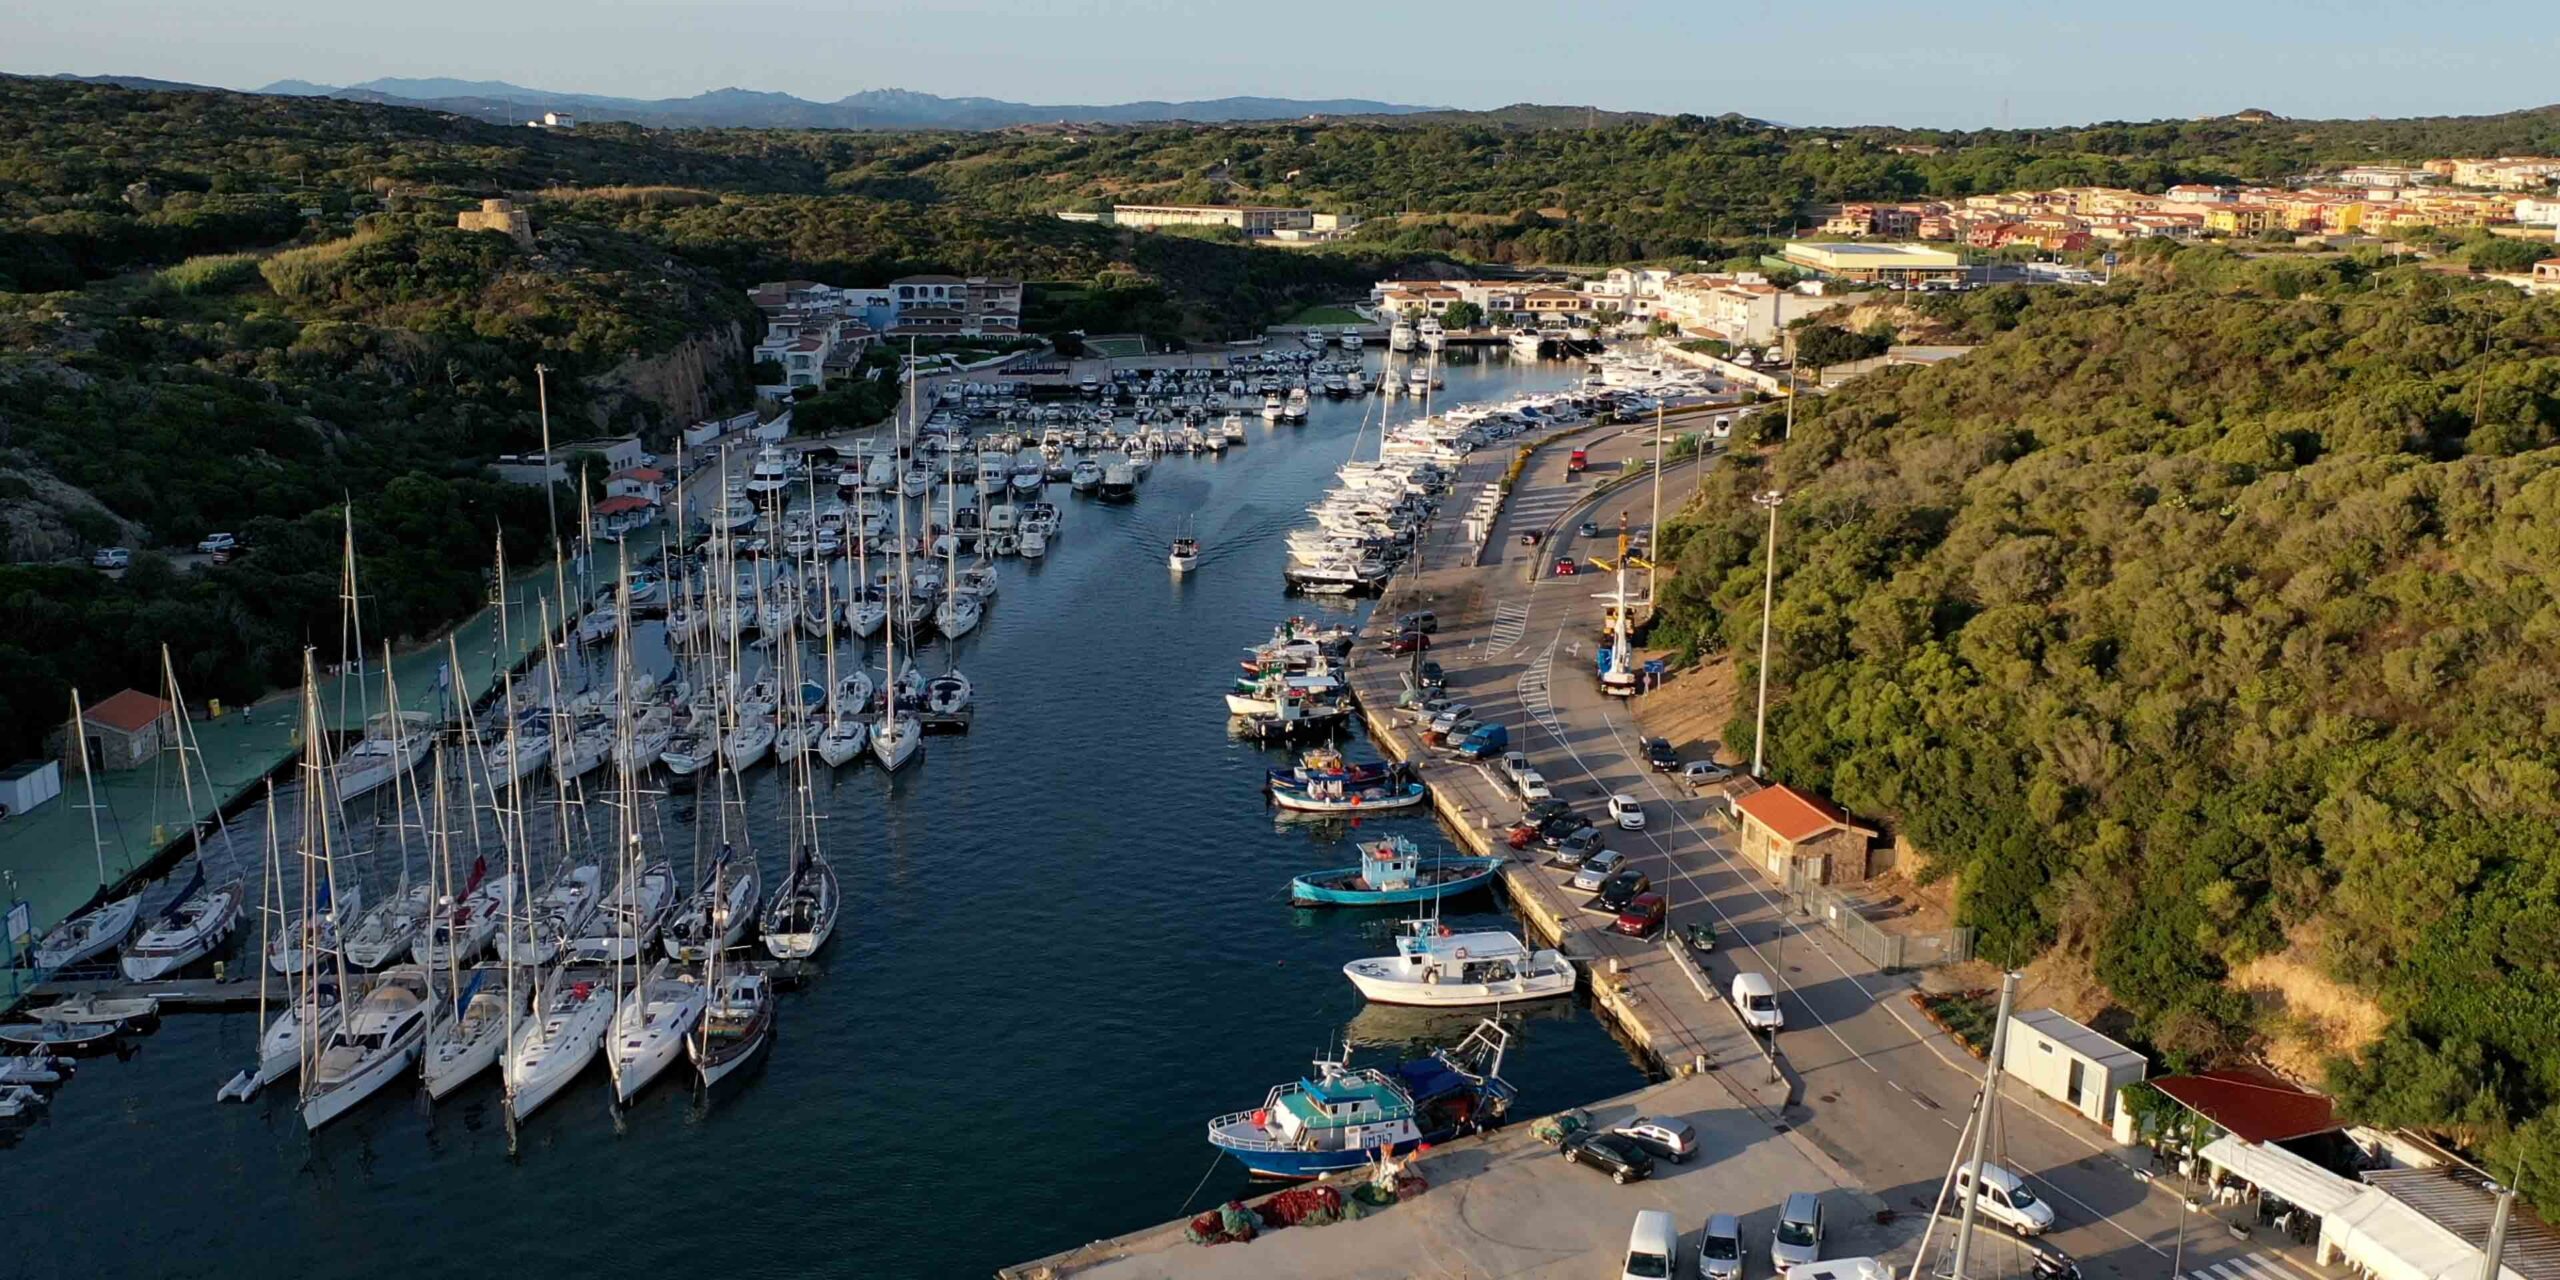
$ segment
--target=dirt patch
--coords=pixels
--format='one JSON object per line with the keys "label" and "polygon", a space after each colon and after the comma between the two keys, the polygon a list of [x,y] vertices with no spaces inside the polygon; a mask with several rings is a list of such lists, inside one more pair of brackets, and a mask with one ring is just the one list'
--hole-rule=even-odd
{"label": "dirt patch", "polygon": [[1662,686],[1635,699],[1634,711],[1645,735],[1667,738],[1685,759],[1712,758],[1728,765],[1748,763],[1748,742],[1736,749],[1721,741],[1723,731],[1733,714],[1740,692],[1732,660],[1726,656],[1673,670]]}
{"label": "dirt patch", "polygon": [[2379,1038],[2390,1023],[2389,1015],[2369,997],[2329,978],[2317,965],[2317,939],[2299,939],[2288,951],[2259,957],[2232,973],[2230,984],[2250,997],[2268,1039],[2264,1056],[2278,1071],[2298,1079],[2319,1079],[2326,1059],[2336,1054],[2356,1054]]}

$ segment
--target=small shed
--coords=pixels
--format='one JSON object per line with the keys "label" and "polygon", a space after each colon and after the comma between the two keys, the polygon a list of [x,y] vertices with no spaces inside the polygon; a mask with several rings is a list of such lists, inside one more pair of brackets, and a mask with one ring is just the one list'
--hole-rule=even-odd
{"label": "small shed", "polygon": [[61,762],[54,760],[27,760],[0,770],[0,804],[11,814],[24,814],[57,797],[61,791]]}
{"label": "small shed", "polygon": [[2001,1069],[2036,1091],[2067,1104],[2099,1124],[2112,1126],[2120,1090],[2147,1077],[2148,1061],[2144,1055],[2049,1007],[2011,1015]]}
{"label": "small shed", "polygon": [[1733,802],[1741,828],[1741,851],[1746,861],[1761,868],[1776,883],[1785,887],[1863,882],[1870,873],[1869,843],[1877,832],[1853,823],[1845,812],[1823,798],[1780,783],[1759,789]]}
{"label": "small shed", "polygon": [[[85,710],[81,719],[90,766],[102,770],[132,769],[150,761],[176,737],[175,708],[163,699],[128,688]],[[61,759],[77,763],[79,747],[71,723],[66,722]]]}

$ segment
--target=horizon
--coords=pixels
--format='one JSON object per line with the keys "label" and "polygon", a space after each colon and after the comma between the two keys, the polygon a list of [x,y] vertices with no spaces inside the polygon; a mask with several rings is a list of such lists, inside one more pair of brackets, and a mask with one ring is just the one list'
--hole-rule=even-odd
{"label": "horizon", "polygon": [[[998,0],[943,14],[849,0],[792,39],[792,56],[774,56],[771,23],[810,15],[807,5],[672,3],[645,11],[573,4],[532,11],[487,0],[458,0],[434,12],[353,13],[312,0],[268,0],[254,11],[174,12],[152,0],[99,0],[18,41],[17,74],[126,75],[249,92],[289,79],[337,87],[384,79],[492,80],[544,92],[662,101],[735,87],[828,103],[872,89],[1067,107],[1230,98],[1353,99],[1481,112],[1521,103],[1665,114],[1741,115],[1806,127],[2035,128],[2195,119],[2257,108],[2300,120],[2497,115],[2547,104],[2530,100],[2560,36],[2512,38],[2480,22],[2425,49],[2384,49],[2355,34],[2400,11],[2352,0],[2320,30],[2297,30],[2278,16],[2180,2],[2147,16],[2064,15],[2006,0],[1962,32],[1910,26],[1896,10],[1861,0],[1815,15],[1777,9],[1719,15],[1713,32],[1659,0],[1575,17],[1571,30],[1541,38],[1542,57],[1523,60],[1518,37],[1553,18],[1552,8],[1506,0],[1459,28],[1425,14],[1363,14],[1364,38],[1314,45],[1301,31],[1339,38],[1341,28],[1270,26],[1261,14],[1187,12],[1174,21],[1146,0],[1076,0],[1045,8]],[[512,32],[523,53],[492,57],[491,34]],[[1487,76],[1482,69],[1516,65],[1528,75]],[[954,21],[968,24],[966,46],[950,39]],[[1767,54],[1804,48],[1802,60]]]}

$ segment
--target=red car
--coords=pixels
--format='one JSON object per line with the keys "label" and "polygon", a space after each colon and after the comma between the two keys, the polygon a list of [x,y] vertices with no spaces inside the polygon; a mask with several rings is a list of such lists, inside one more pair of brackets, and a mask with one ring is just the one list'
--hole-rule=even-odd
{"label": "red car", "polygon": [[1408,630],[1397,635],[1384,646],[1386,653],[1401,655],[1426,650],[1430,647],[1430,637],[1422,632]]}
{"label": "red car", "polygon": [[1578,572],[1578,566],[1573,559],[1560,557],[1554,563],[1553,573],[1557,576],[1575,576]]}
{"label": "red car", "polygon": [[1662,894],[1646,893],[1636,896],[1619,915],[1613,927],[1619,933],[1640,938],[1649,938],[1662,929],[1667,922],[1667,908]]}

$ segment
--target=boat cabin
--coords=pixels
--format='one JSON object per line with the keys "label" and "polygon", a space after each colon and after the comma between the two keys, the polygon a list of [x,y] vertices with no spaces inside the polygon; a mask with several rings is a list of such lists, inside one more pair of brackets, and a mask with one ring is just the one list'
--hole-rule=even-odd
{"label": "boat cabin", "polygon": [[1488,983],[1506,981],[1521,976],[1533,953],[1514,935],[1504,932],[1455,933],[1432,922],[1417,922],[1407,927],[1397,942],[1400,977],[1425,983]]}
{"label": "boat cabin", "polygon": [[1278,1092],[1268,1109],[1267,1127],[1278,1139],[1301,1148],[1352,1149],[1408,1141],[1417,1136],[1412,1104],[1399,1088],[1375,1071],[1362,1070],[1329,1074],[1322,1080],[1302,1080],[1295,1089]]}

